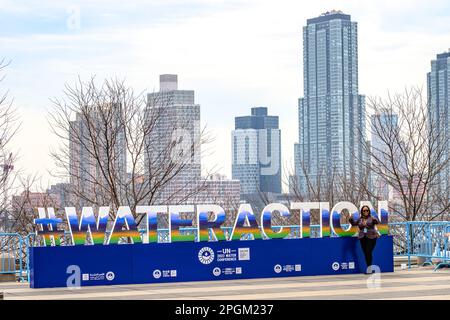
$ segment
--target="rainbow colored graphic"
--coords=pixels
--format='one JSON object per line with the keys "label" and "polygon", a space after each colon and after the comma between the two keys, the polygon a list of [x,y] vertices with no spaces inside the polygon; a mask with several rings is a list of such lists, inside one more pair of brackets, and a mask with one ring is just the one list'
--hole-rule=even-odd
{"label": "rainbow colored graphic", "polygon": [[320,219],[321,223],[320,228],[320,232],[319,236],[322,237],[330,237],[331,235],[330,220],[330,216],[329,205],[327,204],[321,203],[320,212]]}
{"label": "rainbow colored graphic", "polygon": [[147,215],[147,232],[148,242],[151,243],[157,243],[158,241],[157,219],[157,212],[153,211],[154,212],[148,212]]}
{"label": "rainbow colored graphic", "polygon": [[[340,236],[354,236],[357,232],[357,226],[342,227],[341,222],[341,211],[348,210],[356,221],[359,216],[359,209],[350,202],[337,202],[331,211],[328,202],[292,202],[289,210],[285,205],[278,203],[273,203],[266,206],[261,215],[261,220],[257,222],[250,204],[241,204],[230,234],[224,232],[222,226],[226,220],[226,213],[221,206],[210,204],[199,205],[153,206],[136,206],[136,215],[145,214],[147,220],[144,238],[149,243],[158,243],[158,220],[161,215],[169,215],[169,238],[171,242],[204,241],[219,241],[263,239],[282,239],[288,237],[293,228],[300,228],[300,238],[311,238],[311,210],[320,210],[320,232],[319,237],[329,237],[333,234]],[[121,238],[127,238],[132,243],[142,243],[143,241],[130,207],[121,205],[117,210],[112,229],[108,232],[107,228],[109,217],[111,213],[110,207],[99,207],[97,217],[92,207],[83,207],[79,216],[74,207],[65,208],[67,221],[73,245],[99,244],[118,244]],[[55,217],[54,208],[38,208],[39,218],[34,220],[36,227],[36,234],[43,237],[46,246],[59,245],[65,229],[58,230],[58,225],[63,221]],[[388,220],[388,201],[378,201],[378,215],[369,201],[361,201],[359,206],[368,205],[373,216],[377,216],[381,223],[376,226],[381,235],[389,235]],[[272,226],[272,215],[277,211],[283,220],[291,216],[291,210],[300,210],[300,219],[294,226]],[[181,219],[181,213],[191,213],[196,217],[191,219]]]}
{"label": "rainbow colored graphic", "polygon": [[192,232],[188,234],[180,230],[180,227],[192,227],[193,223],[193,219],[180,219],[180,212],[170,212],[169,226],[170,232],[170,236],[171,242],[181,242],[196,241],[196,233]]}
{"label": "rainbow colored graphic", "polygon": [[79,222],[75,207],[69,207],[65,210],[72,241],[73,245],[83,245],[88,241],[88,244],[101,245],[103,244],[106,231],[110,207],[100,207],[99,210],[98,219],[95,218],[93,208],[91,207],[86,207],[82,208],[81,218]]}
{"label": "rainbow colored graphic", "polygon": [[381,223],[377,225],[377,228],[380,234],[383,235],[388,235],[389,233],[388,219],[389,213],[388,215],[388,210],[383,208],[379,208],[380,213],[379,213],[378,217],[380,222]]}
{"label": "rainbow colored graphic", "polygon": [[141,214],[145,215],[147,220],[145,237],[146,237],[148,243],[158,243],[158,228],[157,224],[158,220],[158,214],[167,214],[168,209],[166,205],[156,206],[150,206],[142,205],[136,207],[136,214],[142,215]]}
{"label": "rainbow colored graphic", "polygon": [[301,213],[301,237],[304,238],[309,238],[311,234],[310,223],[311,225],[311,214],[309,210],[302,210]]}
{"label": "rainbow colored graphic", "polygon": [[379,201],[378,204],[378,214],[375,210],[372,205],[369,201],[361,201],[360,206],[361,209],[365,205],[369,207],[371,212],[371,216],[377,217],[380,222],[380,223],[376,225],[377,230],[378,230],[381,235],[389,235],[388,216],[389,216],[388,211],[388,202],[386,201]]}
{"label": "rainbow colored graphic", "polygon": [[[245,235],[253,235],[254,240],[262,239],[260,230],[252,210],[251,206],[247,204],[241,204],[235,222],[230,238],[230,240],[239,240]],[[244,225],[247,223],[247,226]]]}
{"label": "rainbow colored graphic", "polygon": [[287,237],[291,231],[291,227],[279,227],[276,232],[272,227],[272,215],[274,211],[278,211],[281,217],[290,217],[291,215],[288,208],[286,206],[279,204],[270,204],[264,208],[261,218],[262,222],[261,224],[263,233],[270,239],[282,239]]}
{"label": "rainbow colored graphic", "polygon": [[61,244],[60,239],[62,232],[57,229],[57,225],[62,222],[62,219],[56,218],[40,218],[38,219],[34,219],[34,222],[37,226],[39,223],[42,227],[42,231],[36,228],[36,235],[44,237],[44,242],[45,246],[52,246],[52,238],[54,241],[54,245],[58,246]]}
{"label": "rainbow colored graphic", "polygon": [[[227,241],[225,234],[220,227],[225,221],[226,215],[224,210],[220,206],[210,205],[205,205],[198,208],[198,219],[197,223],[198,231],[198,241],[210,241],[210,233],[212,241]],[[213,213],[215,217],[213,221],[208,221],[208,213]]]}
{"label": "rainbow colored graphic", "polygon": [[[349,225],[348,229],[344,229],[341,224],[341,210],[337,209],[334,209],[331,215],[331,226],[333,230],[334,233],[340,237],[350,237],[354,235],[358,232],[358,227],[356,226]],[[353,219],[357,219],[359,215],[358,210],[355,206],[356,211],[355,209],[351,214],[353,218]]]}
{"label": "rainbow colored graphic", "polygon": [[130,238],[131,243],[143,243],[134,218],[129,207],[127,206],[121,206],[118,210],[111,233],[107,241],[107,244],[118,244],[121,237],[122,238]]}

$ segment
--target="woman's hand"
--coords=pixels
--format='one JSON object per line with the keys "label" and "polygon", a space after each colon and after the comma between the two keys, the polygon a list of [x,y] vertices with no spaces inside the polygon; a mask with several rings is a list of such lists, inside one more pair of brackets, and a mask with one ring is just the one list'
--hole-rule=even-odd
{"label": "woman's hand", "polygon": [[352,225],[354,225],[354,220],[351,214],[350,213],[346,213],[346,215],[348,222]]}

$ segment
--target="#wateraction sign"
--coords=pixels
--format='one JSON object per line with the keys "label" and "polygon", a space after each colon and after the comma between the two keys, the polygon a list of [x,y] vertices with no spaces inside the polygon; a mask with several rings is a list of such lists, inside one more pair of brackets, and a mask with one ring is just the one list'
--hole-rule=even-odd
{"label": "#wateraction sign", "polygon": [[[226,241],[248,239],[256,240],[261,239],[282,239],[288,237],[293,228],[300,230],[299,238],[310,238],[311,210],[318,210],[320,215],[319,220],[319,237],[330,237],[332,233],[337,236],[352,236],[358,231],[356,226],[341,226],[341,213],[346,209],[356,220],[359,215],[357,206],[349,202],[339,202],[330,210],[329,202],[295,202],[290,204],[290,209],[279,203],[271,203],[263,209],[258,222],[251,206],[247,204],[241,204],[235,218],[231,232],[226,232],[222,227],[226,220],[226,214],[221,206],[212,205],[137,206],[134,216],[129,206],[119,206],[111,228],[107,229],[110,213],[110,206],[99,207],[96,219],[93,207],[86,207],[82,208],[81,214],[77,214],[76,209],[72,207],[65,207],[65,213],[71,240],[73,245],[102,245],[119,244],[121,238],[129,238],[130,243],[158,243],[158,215],[168,215],[168,242],[203,241]],[[57,226],[63,222],[61,218],[56,218],[53,208],[38,208],[40,218],[33,221],[37,226],[36,234],[43,237],[45,245],[60,245],[60,236],[65,231]],[[378,217],[380,223],[377,227],[380,235],[388,235],[388,201],[379,201],[377,213],[369,201],[361,201],[360,206],[369,205],[373,215]],[[272,215],[277,211],[282,220],[288,221],[295,210],[299,211],[300,217],[296,223],[286,226],[282,225],[272,226]],[[144,215],[146,219],[145,232],[141,235],[134,217],[139,215]],[[192,213],[193,219],[180,219],[182,213]],[[193,231],[197,232],[183,232],[183,229]]]}
{"label": "#wateraction sign", "polygon": [[[37,237],[41,237],[43,246],[30,248],[30,285],[35,288],[68,286],[69,282],[81,286],[165,282],[195,281],[208,280],[358,273],[365,271],[364,258],[356,237],[357,227],[341,223],[341,216],[344,211],[349,212],[356,220],[359,215],[358,207],[350,202],[339,202],[332,207],[326,202],[294,202],[288,207],[279,203],[268,204],[257,217],[250,204],[241,204],[230,227],[224,227],[228,215],[219,205],[195,205],[137,206],[134,213],[128,206],[120,206],[111,216],[111,208],[106,206],[97,208],[85,207],[78,213],[75,208],[65,207],[65,223],[56,216],[53,208],[38,208],[39,218],[35,220]],[[388,235],[388,202],[379,200],[377,211],[368,201],[362,201],[359,206],[368,205],[373,215],[378,217],[380,223],[377,227],[380,234],[374,254],[374,262],[382,272],[393,272],[393,256],[392,237]],[[319,229],[311,236],[311,213],[314,209],[318,211]],[[145,230],[139,230],[136,217],[145,218]],[[160,216],[166,218],[166,229],[157,223],[161,220]],[[276,213],[278,223],[274,226],[272,217]],[[60,241],[64,234],[70,235],[65,242]]]}

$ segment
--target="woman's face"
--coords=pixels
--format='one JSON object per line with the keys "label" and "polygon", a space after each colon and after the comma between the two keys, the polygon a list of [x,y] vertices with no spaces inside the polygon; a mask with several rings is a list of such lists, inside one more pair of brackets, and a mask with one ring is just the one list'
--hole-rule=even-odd
{"label": "woman's face", "polygon": [[363,207],[361,213],[362,211],[362,216],[364,217],[368,217],[370,213],[370,211],[368,207]]}

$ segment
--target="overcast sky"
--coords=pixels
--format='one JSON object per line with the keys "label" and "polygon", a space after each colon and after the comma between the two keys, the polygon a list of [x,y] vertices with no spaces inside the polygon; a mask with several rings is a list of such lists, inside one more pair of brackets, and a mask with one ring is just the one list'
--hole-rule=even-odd
{"label": "overcast sky", "polygon": [[284,165],[292,166],[293,144],[298,140],[297,101],[303,91],[302,68],[302,28],[308,19],[333,9],[339,9],[352,16],[352,20],[358,22],[360,94],[371,96],[400,91],[406,86],[417,85],[425,87],[431,59],[450,48],[450,4],[448,0],[395,0],[343,1],[321,0],[310,1],[258,0],[237,1],[205,0],[190,1],[174,0],[84,0],[80,1],[46,0],[0,0],[0,56],[11,61],[1,88],[7,88],[22,119],[22,129],[14,142],[14,148],[21,153],[17,166],[29,173],[39,173],[45,184],[54,182],[46,171],[54,169],[54,164],[48,155],[50,148],[59,142],[52,136],[46,118],[50,103],[49,98],[62,96],[64,85],[74,83],[79,74],[83,80],[95,74],[98,79],[114,76],[124,80],[138,91],[159,90],[159,73],[178,73],[179,89],[193,89],[196,93],[196,102],[200,104],[202,121],[217,138],[209,147],[215,154],[203,159],[203,167],[217,167],[222,174],[231,175],[231,134],[235,116],[250,114],[250,107],[267,106],[270,114],[279,116],[282,133],[282,160]]}

